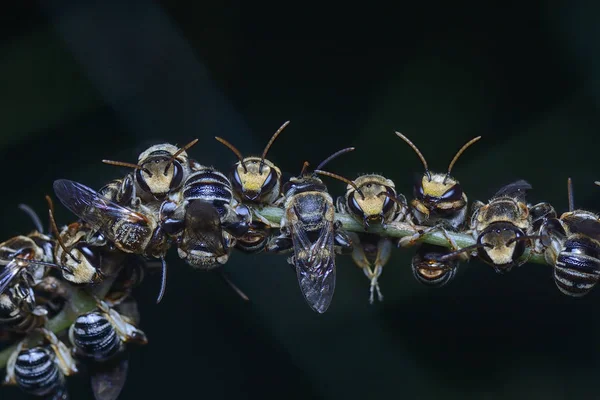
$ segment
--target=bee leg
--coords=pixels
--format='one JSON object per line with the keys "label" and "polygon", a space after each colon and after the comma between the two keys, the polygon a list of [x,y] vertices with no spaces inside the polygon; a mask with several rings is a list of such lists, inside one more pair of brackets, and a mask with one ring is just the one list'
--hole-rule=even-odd
{"label": "bee leg", "polygon": [[265,249],[266,252],[278,253],[290,250],[293,248],[293,244],[292,240],[289,236],[285,235],[281,235],[273,238],[266,244]]}
{"label": "bee leg", "polygon": [[223,269],[221,268],[220,270],[219,268],[220,276],[243,300],[249,302],[250,300],[248,296],[231,281]]}
{"label": "bee leg", "polygon": [[240,237],[244,235],[248,231],[251,221],[251,214],[250,209],[244,205],[240,205],[235,208],[228,206],[228,215],[225,221],[222,222],[223,229],[235,237]]}
{"label": "bee leg", "polygon": [[392,247],[392,241],[388,238],[382,237],[379,241],[377,245],[377,254],[375,262],[375,267],[372,272],[371,283],[371,292],[370,303],[372,304],[374,300],[373,297],[373,288],[376,289],[379,302],[383,301],[383,297],[378,283],[378,279],[382,272],[384,265],[388,262],[391,255]]}
{"label": "bee leg", "polygon": [[338,213],[346,214],[347,212],[345,204],[345,198],[342,196],[338,196],[340,197],[337,197],[335,205],[336,208]]}
{"label": "bee leg", "polygon": [[42,332],[45,337],[48,341],[54,352],[55,353],[58,366],[61,370],[65,376],[75,375],[78,371],[76,363],[69,348],[61,341],[57,337],[54,333],[42,327]]}
{"label": "bee leg", "polygon": [[335,250],[337,254],[350,254],[353,250],[353,242],[346,231],[339,230],[334,233],[334,239],[336,246]]}
{"label": "bee leg", "polygon": [[423,230],[418,230],[415,228],[416,233],[410,236],[406,236],[401,238],[398,242],[398,247],[407,247],[414,246],[417,242],[420,239],[427,234],[435,231],[441,228],[438,226],[433,226],[427,228]]}
{"label": "bee leg", "polygon": [[7,361],[6,368],[6,374],[5,379],[3,383],[5,385],[16,385],[15,367],[18,355],[22,351],[24,343],[24,339],[23,341],[19,342]]}

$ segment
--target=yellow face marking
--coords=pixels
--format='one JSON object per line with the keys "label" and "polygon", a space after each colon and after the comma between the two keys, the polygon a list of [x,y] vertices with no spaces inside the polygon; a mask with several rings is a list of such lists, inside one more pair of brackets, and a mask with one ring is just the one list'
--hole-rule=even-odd
{"label": "yellow face marking", "polygon": [[[432,174],[432,178],[430,182],[426,175],[422,176],[422,182],[423,190],[424,194],[433,197],[440,197],[456,184],[457,182],[451,178],[446,179],[446,174]],[[444,180],[445,178],[447,183],[443,184]]]}

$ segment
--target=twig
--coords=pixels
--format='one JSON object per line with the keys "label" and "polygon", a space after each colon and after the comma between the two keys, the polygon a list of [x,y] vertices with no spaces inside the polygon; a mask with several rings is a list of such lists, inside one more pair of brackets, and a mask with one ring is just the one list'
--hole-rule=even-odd
{"label": "twig", "polygon": [[[63,331],[70,326],[78,315],[91,311],[96,307],[94,298],[82,290],[78,289],[73,291],[73,295],[66,308],[49,321],[47,328],[56,333]],[[419,226],[414,227],[407,223],[388,223],[385,229],[379,225],[370,226],[368,232],[390,237],[399,238],[415,234],[415,229],[426,229]],[[274,207],[266,207],[254,212],[277,227],[283,214],[283,209]],[[347,214],[336,213],[335,217],[342,225],[345,230],[356,232],[364,232],[364,227]],[[418,241],[445,247],[449,247],[448,241],[441,232],[431,232],[424,236]],[[457,245],[461,248],[475,244],[474,238],[467,234],[447,232]],[[0,368],[3,368],[16,345],[14,345],[0,352]],[[528,261],[529,263],[546,264],[542,254],[532,254]]]}

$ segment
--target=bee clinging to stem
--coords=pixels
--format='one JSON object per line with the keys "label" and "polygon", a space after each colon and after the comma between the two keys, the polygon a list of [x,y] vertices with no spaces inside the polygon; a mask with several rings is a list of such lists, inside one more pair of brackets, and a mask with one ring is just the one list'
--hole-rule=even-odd
{"label": "bee clinging to stem", "polygon": [[363,224],[365,233],[347,232],[353,244],[352,259],[364,272],[371,282],[369,302],[374,303],[374,291],[377,291],[378,299],[382,301],[383,297],[377,280],[381,274],[383,266],[387,263],[391,255],[392,243],[390,238],[367,232],[371,223],[379,224],[385,228],[389,222],[401,222],[410,219],[406,198],[401,194],[396,193],[394,184],[391,180],[377,174],[366,174],[360,176],[352,182],[347,185],[345,196],[337,198],[336,205],[339,212],[348,214],[358,222]]}
{"label": "bee clinging to stem", "polygon": [[281,234],[270,241],[265,248],[269,252],[281,252],[293,249],[293,254],[287,261],[295,267],[300,288],[305,300],[314,311],[322,314],[328,309],[334,293],[336,276],[335,259],[336,252],[346,252],[352,249],[351,240],[341,228],[341,223],[335,220],[335,207],[325,185],[317,175],[333,177],[355,186],[351,181],[338,175],[321,170],[327,163],[338,156],[355,149],[351,147],[336,152],[322,161],[312,173],[307,172],[308,163],[306,161],[299,176],[291,178],[283,187],[284,196],[281,200],[284,210],[280,225]]}

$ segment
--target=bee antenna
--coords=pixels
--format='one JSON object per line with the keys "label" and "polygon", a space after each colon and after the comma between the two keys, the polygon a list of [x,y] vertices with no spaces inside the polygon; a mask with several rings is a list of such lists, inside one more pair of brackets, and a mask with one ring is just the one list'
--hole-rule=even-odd
{"label": "bee antenna", "polygon": [[51,228],[54,233],[56,237],[57,242],[64,252],[70,256],[78,265],[82,262],[75,258],[66,248],[62,240],[61,241],[60,233],[57,226],[54,216],[54,211],[53,213],[54,208],[52,200],[50,196],[46,195],[45,197],[48,203],[49,209],[49,216]]}
{"label": "bee antenna", "polygon": [[102,160],[103,163],[110,165],[123,167],[136,169],[137,170],[142,170],[144,169],[140,166],[136,164],[118,161],[106,160]]}
{"label": "bee antenna", "polygon": [[219,269],[220,275],[220,277],[245,301],[248,302],[250,301],[249,297],[231,281],[223,269]]}
{"label": "bee antenna", "polygon": [[165,260],[164,257],[160,257],[162,269],[161,281],[161,285],[158,297],[156,301],[156,304],[160,303],[164,295],[166,290],[167,270],[167,265]]}
{"label": "bee antenna", "polygon": [[290,122],[289,120],[288,120],[274,133],[265,147],[261,156],[261,161],[259,167],[259,173],[262,174],[262,169],[264,164],[264,160],[268,151],[272,145],[273,143],[279,135]]}
{"label": "bee antenna", "polygon": [[341,181],[351,186],[361,195],[362,199],[366,198],[365,197],[361,190],[358,187],[354,182],[346,178],[336,174],[329,172],[316,169],[318,170],[313,171],[317,174],[330,177]]}
{"label": "bee antenna", "polygon": [[474,244],[446,254],[442,256],[435,256],[427,255],[426,258],[440,262],[445,262],[455,258],[459,255],[463,253],[487,247],[494,247],[489,244],[485,243],[483,244]]}
{"label": "bee antenna", "polygon": [[568,200],[569,210],[570,212],[574,210],[574,198],[572,184],[572,180],[569,176],[568,181]]}
{"label": "bee antenna", "polygon": [[509,240],[506,244],[507,246],[515,242],[520,241],[531,240],[535,240],[539,239],[542,240],[549,239],[549,237],[545,235],[532,235],[530,236],[526,236],[516,237]]}
{"label": "bee antenna", "polygon": [[450,163],[448,169],[446,176],[443,181],[443,184],[445,184],[447,179],[450,177],[451,171],[454,165],[458,159],[468,147],[469,147],[474,143],[481,139],[481,136],[479,136],[474,138],[469,141],[464,145],[461,148],[456,154]]}
{"label": "bee antenna", "polygon": [[331,155],[321,162],[316,168],[316,170],[321,170],[327,163],[341,155],[348,152],[355,150],[355,148],[353,147],[350,147],[343,149],[336,152]]}
{"label": "bee antenna", "polygon": [[427,162],[425,158],[416,145],[400,132],[396,131],[396,135],[405,141],[416,153],[420,159],[425,169],[425,174],[430,182],[432,178],[429,170]]}
{"label": "bee antenna", "polygon": [[600,181],[595,181],[594,183],[599,186],[600,186]]}
{"label": "bee antenna", "polygon": [[378,197],[383,196],[387,197],[393,201],[401,207],[406,207],[406,204],[402,203],[401,201],[397,199],[397,197],[392,194],[388,192],[382,192],[377,195]]}
{"label": "bee antenna", "polygon": [[239,160],[246,173],[247,173],[247,169],[242,155],[240,151],[234,146],[223,138],[216,136],[215,139],[230,149],[236,156]]}
{"label": "bee antenna", "polygon": [[307,169],[309,165],[308,161],[305,161],[303,164],[303,166],[300,173],[300,176],[303,176],[306,172]]}
{"label": "bee antenna", "polygon": [[43,232],[43,225],[38,215],[32,208],[25,204],[20,204],[19,203],[18,208],[25,212],[32,220],[37,231],[41,233]]}
{"label": "bee antenna", "polygon": [[199,139],[195,139],[190,142],[181,148],[170,157],[172,158],[169,159],[164,171],[163,173],[165,176],[169,167],[176,159],[181,153],[187,150],[193,146],[197,143]]}

